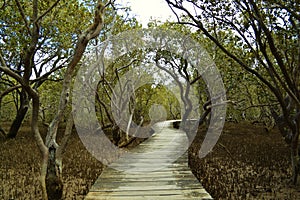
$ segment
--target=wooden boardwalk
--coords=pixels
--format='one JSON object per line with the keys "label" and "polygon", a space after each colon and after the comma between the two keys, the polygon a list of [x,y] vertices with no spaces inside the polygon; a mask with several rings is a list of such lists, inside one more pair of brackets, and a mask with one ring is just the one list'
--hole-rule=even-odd
{"label": "wooden boardwalk", "polygon": [[109,167],[106,168],[91,188],[85,199],[88,200],[139,200],[143,199],[154,200],[161,200],[166,199],[171,200],[198,199],[196,200],[213,199],[202,186],[189,169],[188,162],[187,153],[184,153],[186,148],[187,142],[186,134],[182,131],[173,128],[173,121],[159,122],[154,129],[156,134],[132,150]]}

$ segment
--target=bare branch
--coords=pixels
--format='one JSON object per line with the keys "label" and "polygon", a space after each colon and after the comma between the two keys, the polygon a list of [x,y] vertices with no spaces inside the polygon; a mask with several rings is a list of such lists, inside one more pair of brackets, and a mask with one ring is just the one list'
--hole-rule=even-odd
{"label": "bare branch", "polygon": [[21,85],[18,85],[11,87],[4,91],[5,92],[0,93],[0,103],[2,99],[2,98],[7,95],[13,91],[22,87]]}
{"label": "bare branch", "polygon": [[3,66],[0,66],[0,70],[1,70],[6,74],[10,76],[16,80],[23,86],[27,85],[26,84],[21,76],[20,76],[16,73],[11,70],[6,64],[3,57],[2,56],[1,51],[0,53],[0,57],[1,65]]}
{"label": "bare branch", "polygon": [[64,65],[64,62],[63,64],[56,67],[52,69],[48,72],[38,78],[37,78],[33,80],[31,80],[31,83],[33,83],[43,80],[47,79],[48,77],[49,76],[55,72],[67,66]]}

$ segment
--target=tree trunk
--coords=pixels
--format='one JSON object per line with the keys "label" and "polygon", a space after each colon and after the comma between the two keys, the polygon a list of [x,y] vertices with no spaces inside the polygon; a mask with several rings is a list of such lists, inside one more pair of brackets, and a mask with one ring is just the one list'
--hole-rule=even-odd
{"label": "tree trunk", "polygon": [[49,153],[47,166],[47,170],[45,179],[47,195],[49,200],[60,200],[62,199],[63,189],[63,184],[61,170],[61,162],[59,161],[58,160],[56,156],[56,148],[53,146],[52,145],[49,149]]}
{"label": "tree trunk", "polygon": [[22,91],[20,95],[20,99],[21,103],[20,107],[17,112],[16,116],[13,122],[7,135],[5,136],[8,138],[14,138],[16,137],[18,132],[25,117],[27,113],[29,106],[29,98],[26,92],[24,91]]}
{"label": "tree trunk", "polygon": [[294,185],[298,185],[297,184],[299,181],[298,180],[300,165],[300,161],[299,157],[300,159],[298,152],[296,155],[292,149],[292,159],[291,157],[292,161],[292,181]]}
{"label": "tree trunk", "polygon": [[113,141],[116,146],[118,146],[119,143],[121,139],[121,132],[120,128],[117,127],[117,125],[113,125],[112,132],[113,137]]}
{"label": "tree trunk", "polygon": [[296,126],[295,133],[293,133],[293,140],[291,144],[291,151],[292,169],[292,181],[295,186],[298,182],[299,183],[300,162],[300,154],[299,143],[300,125],[300,117],[297,117],[296,115],[295,123],[296,121]]}

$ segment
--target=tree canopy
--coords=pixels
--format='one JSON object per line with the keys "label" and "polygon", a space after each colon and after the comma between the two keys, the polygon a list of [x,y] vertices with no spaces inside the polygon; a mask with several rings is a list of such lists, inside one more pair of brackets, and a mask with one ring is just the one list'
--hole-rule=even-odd
{"label": "tree canopy", "polygon": [[299,4],[295,1],[276,1],[254,0],[230,1],[202,1],[166,0],[166,1],[176,16],[179,24],[191,26],[195,28],[199,33],[204,35],[215,44],[218,48],[261,83],[262,87],[268,90],[263,89],[264,93],[269,94],[267,100],[273,116],[279,126],[281,132],[291,146],[293,156],[294,176],[294,183],[297,182],[297,169],[300,165],[298,151],[300,119],[300,59],[299,55],[300,47],[300,39],[299,37],[300,25]]}

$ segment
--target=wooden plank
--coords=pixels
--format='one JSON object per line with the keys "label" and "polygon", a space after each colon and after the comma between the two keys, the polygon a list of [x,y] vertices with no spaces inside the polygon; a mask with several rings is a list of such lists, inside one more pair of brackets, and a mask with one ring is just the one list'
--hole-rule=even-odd
{"label": "wooden plank", "polygon": [[[91,188],[85,199],[90,200],[92,199],[97,200],[112,200],[116,199],[121,200],[134,200],[145,199],[158,200],[169,199],[173,200],[182,199],[180,200],[189,199],[212,199],[210,195],[205,190],[192,173],[187,165],[187,153],[183,155],[174,162],[171,158],[185,151],[184,147],[187,143],[186,134],[180,130],[167,127],[173,127],[173,121],[165,122],[156,124],[154,129],[159,131],[159,133],[132,150],[130,154],[124,154],[121,158],[104,170],[98,179]],[[120,168],[127,171],[119,171],[113,168]],[[134,170],[133,172],[128,170]]]}
{"label": "wooden plank", "polygon": [[182,188],[199,188],[199,184],[194,182],[190,182],[190,180],[186,180],[179,182],[173,180],[167,181],[163,180],[165,181],[160,180],[159,183],[159,185],[157,185],[158,181],[153,180],[147,181],[136,181],[138,180],[132,181],[133,180],[129,181],[110,181],[106,182],[102,181],[101,183],[95,184],[91,190],[92,191],[96,191],[104,188],[108,189],[110,188],[123,187],[128,188],[131,190],[136,188],[134,187],[141,187],[141,185],[145,186],[144,190],[145,189],[149,190],[150,187],[159,187],[159,189],[162,189],[169,186],[178,189],[179,185]]}
{"label": "wooden plank", "polygon": [[180,194],[166,195],[167,196],[162,195],[158,195],[146,196],[147,195],[141,196],[115,196],[117,195],[111,196],[106,195],[104,196],[100,196],[98,195],[100,194],[91,192],[91,194],[85,198],[87,199],[85,200],[182,200],[186,199],[197,200],[211,200],[211,196],[210,195],[206,193],[206,194],[204,193],[199,196],[196,197],[192,196],[188,196]]}
{"label": "wooden plank", "polygon": [[90,195],[94,194],[93,196],[99,195],[100,197],[102,196],[106,197],[111,196],[117,197],[115,196],[126,196],[135,197],[135,196],[142,197],[140,196],[144,197],[148,196],[149,197],[153,196],[157,197],[162,196],[169,196],[170,199],[173,199],[170,197],[175,196],[179,196],[186,197],[182,199],[188,199],[191,197],[198,197],[198,199],[201,199],[201,197],[205,196],[205,198],[208,198],[208,194],[205,189],[201,189],[197,190],[153,190],[148,193],[147,192],[147,191],[136,190],[130,191],[119,191],[121,190],[111,192],[111,191],[106,192],[104,191],[98,192],[100,191],[93,192],[92,191]]}
{"label": "wooden plank", "polygon": [[[193,177],[192,172],[185,168],[162,168],[158,170],[154,171],[148,171],[148,173],[142,173],[139,171],[135,171],[128,173],[130,172],[125,173],[121,171],[115,170],[109,170],[112,168],[106,169],[108,171],[106,172],[101,174],[100,177],[100,178],[107,177],[112,177],[116,176],[123,177],[158,177],[166,175],[174,176],[177,175],[183,175]],[[135,169],[138,170],[144,170],[142,169]],[[168,169],[172,169],[173,171],[168,170]],[[152,168],[148,169],[151,170],[151,169]],[[177,170],[180,169],[180,171]]]}
{"label": "wooden plank", "polygon": [[143,184],[139,183],[140,184],[125,184],[127,183],[121,184],[113,184],[101,186],[97,187],[99,188],[94,187],[91,191],[108,192],[119,192],[138,191],[144,192],[161,191],[168,191],[172,193],[175,191],[180,191],[181,193],[185,190],[189,191],[190,190],[194,189],[198,190],[202,190],[204,191],[205,190],[201,188],[200,189],[198,185],[187,185],[190,187],[178,187],[177,185],[171,184],[161,185],[161,183],[158,185],[149,185],[149,182]]}

